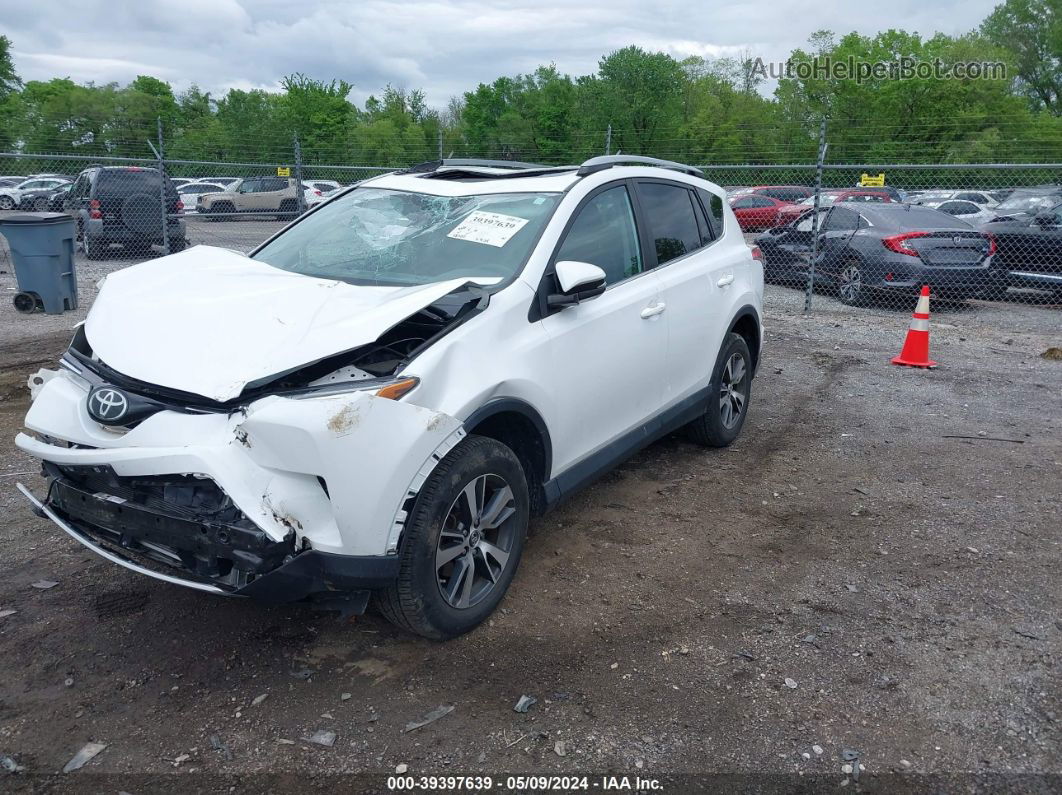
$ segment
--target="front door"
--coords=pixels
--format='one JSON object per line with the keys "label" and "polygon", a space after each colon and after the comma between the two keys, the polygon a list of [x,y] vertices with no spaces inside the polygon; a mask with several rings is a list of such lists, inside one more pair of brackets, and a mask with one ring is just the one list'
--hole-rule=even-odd
{"label": "front door", "polygon": [[606,290],[600,296],[547,315],[542,322],[550,343],[544,348],[548,359],[538,371],[547,373],[547,388],[556,398],[553,410],[553,471],[559,474],[596,454],[609,459],[611,443],[623,446],[644,422],[660,410],[664,397],[667,324],[656,273],[646,270],[628,188],[622,183],[604,186],[586,199],[575,215],[552,261],[572,260],[599,265],[606,272]]}

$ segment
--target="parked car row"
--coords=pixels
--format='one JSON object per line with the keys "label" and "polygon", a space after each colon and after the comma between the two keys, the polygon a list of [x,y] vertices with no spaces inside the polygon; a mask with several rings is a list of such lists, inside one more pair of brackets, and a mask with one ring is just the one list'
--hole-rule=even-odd
{"label": "parked car row", "polygon": [[72,178],[60,175],[34,175],[28,178],[14,177],[0,178],[0,209],[5,211],[17,209],[45,211],[50,208],[51,197],[58,191],[64,188],[68,189]]}
{"label": "parked car row", "polygon": [[990,191],[927,191],[897,203],[885,190],[870,188],[821,191],[816,241],[813,196],[797,202],[778,199],[778,186],[769,186],[769,193],[753,188],[731,195],[729,201],[744,232],[764,231],[755,241],[763,255],[766,278],[805,283],[813,263],[817,282],[836,290],[843,303],[860,304],[881,293],[914,293],[924,284],[930,284],[936,293],[954,298],[1000,298],[1009,287],[1047,290],[1062,298],[1062,185],[1012,189],[1002,196]]}

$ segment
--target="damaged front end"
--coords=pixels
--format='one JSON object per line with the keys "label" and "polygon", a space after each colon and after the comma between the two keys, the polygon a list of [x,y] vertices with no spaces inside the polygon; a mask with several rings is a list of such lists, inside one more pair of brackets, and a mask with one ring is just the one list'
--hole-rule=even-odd
{"label": "damaged front end", "polygon": [[[18,447],[41,459],[49,490],[42,501],[20,486],[37,511],[95,553],[141,574],[210,592],[284,603],[310,597],[341,600],[352,611],[363,609],[371,591],[397,577],[399,541],[410,505],[428,474],[465,434],[458,419],[399,399],[419,383],[403,370],[416,355],[479,310],[486,299],[479,289],[469,284],[443,296],[392,326],[372,343],[245,384],[238,397],[224,401],[142,381],[111,368],[92,347],[84,329],[78,331],[58,373],[41,373]],[[89,404],[101,391],[114,392],[130,413],[112,421]]]}

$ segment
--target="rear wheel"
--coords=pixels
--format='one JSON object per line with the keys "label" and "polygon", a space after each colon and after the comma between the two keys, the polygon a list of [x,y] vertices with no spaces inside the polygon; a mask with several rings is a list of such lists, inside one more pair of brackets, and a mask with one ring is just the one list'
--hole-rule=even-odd
{"label": "rear wheel", "polygon": [[394,584],[376,593],[375,601],[381,613],[396,625],[425,637],[442,640],[468,632],[488,617],[503,598],[513,578],[521,556],[529,519],[529,500],[525,475],[517,457],[508,447],[488,437],[470,436],[454,449],[434,470],[419,493],[403,534],[400,571]]}
{"label": "rear wheel", "polygon": [[843,264],[837,278],[837,288],[838,296],[842,303],[851,306],[858,306],[864,303],[866,299],[866,289],[863,283],[863,276],[860,263],[854,259]]}
{"label": "rear wheel", "polygon": [[41,212],[45,212],[49,210],[49,199],[44,196],[39,196],[34,199],[33,206],[34,211]]}
{"label": "rear wheel", "polygon": [[732,443],[739,435],[746,417],[751,396],[752,376],[752,362],[748,345],[742,336],[732,332],[728,336],[719,354],[709,388],[708,406],[704,414],[687,426],[687,431],[693,442],[710,447],[725,447]]}
{"label": "rear wheel", "polygon": [[294,218],[298,215],[298,205],[296,201],[292,199],[285,199],[280,203],[279,208],[280,213],[278,216],[278,220],[290,220]]}
{"label": "rear wheel", "polygon": [[82,249],[86,257],[91,260],[98,260],[103,258],[108,248],[108,246],[101,243],[82,233]]}

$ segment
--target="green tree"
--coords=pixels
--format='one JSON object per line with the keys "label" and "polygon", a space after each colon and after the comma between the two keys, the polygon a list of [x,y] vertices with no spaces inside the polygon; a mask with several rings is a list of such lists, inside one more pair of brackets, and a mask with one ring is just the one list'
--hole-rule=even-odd
{"label": "green tree", "polygon": [[660,145],[659,134],[673,132],[678,128],[681,118],[681,104],[684,75],[681,65],[666,53],[648,53],[635,45],[610,53],[600,61],[597,78],[584,84],[592,97],[591,105],[597,112],[599,120],[607,122],[598,129],[603,130],[607,124],[612,124],[614,145],[631,153],[648,153]]}
{"label": "green tree", "polygon": [[1062,114],[1062,0],[1008,0],[995,8],[981,26],[982,34],[999,47],[1012,53],[1018,90],[1029,99],[1034,110],[1045,109],[1057,116]]}
{"label": "green tree", "polygon": [[18,119],[20,108],[19,93],[22,88],[22,82],[16,72],[10,52],[10,41],[6,36],[0,35],[0,150],[6,151],[11,149],[17,137]]}

